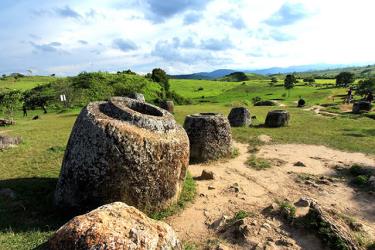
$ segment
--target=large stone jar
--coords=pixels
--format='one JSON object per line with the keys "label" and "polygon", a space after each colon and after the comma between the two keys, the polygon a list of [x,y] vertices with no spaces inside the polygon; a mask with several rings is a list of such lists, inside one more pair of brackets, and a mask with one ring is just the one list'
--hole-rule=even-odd
{"label": "large stone jar", "polygon": [[365,101],[360,101],[355,103],[354,103],[352,108],[352,112],[355,113],[367,112],[371,110],[372,106],[373,105],[369,102]]}
{"label": "large stone jar", "polygon": [[186,133],[182,127],[178,125],[170,113],[150,104],[127,98],[116,97],[107,102],[92,102],[82,110],[75,123],[66,150],[55,194],[55,203],[59,206],[65,208],[85,209],[95,208],[100,205],[116,201],[122,201],[143,211],[151,212],[165,208],[178,200],[186,173],[189,160],[189,141]]}
{"label": "large stone jar", "polygon": [[190,143],[190,162],[204,162],[230,156],[232,148],[232,141],[231,128],[228,119],[221,114],[213,113],[201,113],[197,114],[189,115],[185,118],[184,127],[189,137]]}
{"label": "large stone jar", "polygon": [[228,114],[228,119],[229,121],[231,126],[234,127],[248,126],[251,124],[251,120],[250,113],[248,109],[244,107],[236,107],[231,110],[229,116]]}
{"label": "large stone jar", "polygon": [[265,124],[268,127],[278,127],[287,126],[289,122],[290,118],[290,115],[288,111],[284,110],[275,110],[268,112],[266,119]]}

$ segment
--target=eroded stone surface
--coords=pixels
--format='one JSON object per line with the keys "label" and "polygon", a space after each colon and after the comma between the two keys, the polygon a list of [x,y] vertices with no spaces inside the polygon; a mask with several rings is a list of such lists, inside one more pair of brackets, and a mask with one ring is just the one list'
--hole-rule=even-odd
{"label": "eroded stone surface", "polygon": [[232,149],[232,138],[230,125],[228,119],[223,116],[223,115],[215,113],[199,113],[201,114],[188,115],[185,120],[184,127],[189,137],[190,143],[190,160],[193,162],[201,162],[218,159],[222,157],[229,157]]}
{"label": "eroded stone surface", "polygon": [[280,127],[288,125],[290,118],[289,112],[285,110],[275,110],[268,112],[266,119],[265,124],[267,127]]}
{"label": "eroded stone surface", "polygon": [[236,107],[231,110],[229,116],[228,114],[228,119],[232,127],[236,127],[247,126],[251,124],[251,118],[250,113],[248,109],[244,107]]}
{"label": "eroded stone surface", "polygon": [[55,194],[55,203],[60,207],[84,210],[115,201],[122,201],[144,211],[156,211],[164,208],[177,201],[185,177],[189,159],[189,142],[185,131],[175,121],[171,114],[153,105],[126,98],[113,98],[108,102],[95,102],[91,103],[81,111],[73,128],[66,150],[58,183]]}
{"label": "eroded stone surface", "polygon": [[51,238],[48,243],[50,250],[81,249],[125,249],[129,250],[142,249],[150,249],[177,250],[182,249],[181,244],[172,228],[164,222],[152,220],[135,208],[120,202],[116,202],[98,208],[86,214],[74,218],[61,227]]}
{"label": "eroded stone surface", "polygon": [[22,138],[20,137],[13,137],[4,135],[0,135],[0,150],[3,149],[17,145],[21,143],[22,142]]}
{"label": "eroded stone surface", "polygon": [[132,99],[139,100],[137,101],[145,102],[145,98],[143,94],[134,92],[134,93],[129,94],[128,97]]}

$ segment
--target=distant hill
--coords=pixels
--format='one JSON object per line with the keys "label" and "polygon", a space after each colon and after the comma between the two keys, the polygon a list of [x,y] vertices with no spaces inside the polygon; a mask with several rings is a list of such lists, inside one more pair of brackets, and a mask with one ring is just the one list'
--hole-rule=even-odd
{"label": "distant hill", "polygon": [[254,80],[267,79],[268,77],[266,76],[253,73],[235,72],[234,72],[220,78],[218,78],[215,80],[230,82],[238,82],[250,80]]}
{"label": "distant hill", "polygon": [[232,73],[240,71],[246,73],[251,73],[259,75],[273,75],[277,74],[298,73],[308,76],[315,74],[323,75],[327,75],[327,77],[331,77],[336,75],[340,72],[345,71],[349,71],[354,73],[360,77],[365,77],[369,75],[375,75],[375,65],[357,66],[352,66],[337,64],[315,64],[313,65],[305,65],[285,67],[286,68],[279,67],[275,67],[263,69],[246,70],[221,69],[210,72],[202,72],[190,74],[180,75],[172,75],[169,77],[176,79],[200,79],[211,80],[221,78],[226,76]]}

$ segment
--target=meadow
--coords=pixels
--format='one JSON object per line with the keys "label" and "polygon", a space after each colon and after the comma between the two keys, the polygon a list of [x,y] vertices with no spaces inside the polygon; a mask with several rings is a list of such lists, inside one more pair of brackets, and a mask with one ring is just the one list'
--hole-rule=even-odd
{"label": "meadow", "polygon": [[[324,145],[341,150],[359,152],[375,155],[375,131],[374,120],[361,115],[347,114],[341,114],[335,117],[320,116],[312,112],[296,107],[296,102],[301,95],[307,102],[307,106],[332,103],[338,106],[342,101],[342,95],[346,94],[346,89],[325,86],[335,80],[317,80],[316,86],[307,86],[301,83],[288,93],[281,84],[281,79],[276,86],[269,86],[269,80],[253,80],[244,82],[225,82],[198,80],[171,80],[171,89],[182,96],[193,100],[193,104],[176,106],[175,111],[176,120],[182,125],[186,115],[201,112],[219,112],[227,115],[232,107],[239,106],[248,106],[252,116],[257,116],[253,121],[253,126],[248,128],[236,128],[232,129],[234,139],[243,142],[251,143],[256,136],[266,134],[272,137],[274,143],[300,143]],[[50,235],[69,218],[56,211],[52,204],[52,198],[59,173],[64,152],[69,135],[80,108],[76,108],[67,111],[55,110],[45,114],[40,110],[30,111],[28,117],[22,117],[21,111],[17,111],[15,119],[17,124],[13,126],[0,128],[0,135],[4,134],[21,136],[23,140],[22,145],[0,152],[0,188],[10,188],[16,192],[17,198],[14,202],[0,198],[0,249],[32,249],[40,245],[47,240]],[[287,109],[291,115],[291,121],[288,127],[272,129],[263,127],[264,120],[268,111],[276,109]],[[16,82],[0,82],[0,88],[8,87],[25,90],[49,81],[44,78],[21,79]],[[264,100],[273,99],[286,106],[280,107],[256,107],[252,105],[252,99],[257,96]],[[33,115],[38,115],[42,118],[38,120],[30,119]]]}

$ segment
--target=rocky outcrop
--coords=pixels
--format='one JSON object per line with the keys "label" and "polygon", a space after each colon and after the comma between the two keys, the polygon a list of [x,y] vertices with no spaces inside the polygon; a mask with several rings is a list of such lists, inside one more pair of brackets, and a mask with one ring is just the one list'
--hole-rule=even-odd
{"label": "rocky outcrop", "polygon": [[367,112],[371,110],[372,106],[373,105],[369,102],[365,101],[360,101],[353,104],[352,112],[355,113]]}
{"label": "rocky outcrop", "polygon": [[153,105],[126,98],[113,98],[108,102],[93,102],[83,109],[77,119],[72,131],[65,154],[55,194],[55,202],[58,207],[82,210],[95,208],[101,205],[116,201],[122,201],[143,211],[156,211],[167,207],[177,201],[182,188],[189,160],[189,142],[185,131],[176,122],[171,114]]}
{"label": "rocky outcrop", "polygon": [[244,107],[236,107],[231,110],[229,116],[228,114],[228,119],[230,123],[231,126],[234,127],[249,126],[251,123],[251,118],[250,113],[248,109]]}
{"label": "rocky outcrop", "polygon": [[49,240],[48,245],[51,250],[82,249],[124,249],[133,250],[140,249],[157,250],[161,249],[168,250],[177,250],[182,249],[181,244],[172,228],[164,222],[152,220],[135,208],[120,202],[116,202],[98,208],[86,214],[74,218],[61,227]]}
{"label": "rocky outcrop", "polygon": [[4,135],[0,135],[0,150],[3,149],[17,145],[21,143],[22,141],[21,137],[13,137]]}
{"label": "rocky outcrop", "polygon": [[138,101],[145,102],[145,98],[143,94],[134,92],[128,95],[128,97],[132,99],[134,99]]}
{"label": "rocky outcrop", "polygon": [[290,118],[289,112],[285,110],[275,110],[268,112],[266,119],[265,124],[267,127],[280,127],[288,125]]}
{"label": "rocky outcrop", "polygon": [[6,126],[15,125],[16,123],[15,121],[6,119],[0,119],[0,126]]}
{"label": "rocky outcrop", "polygon": [[166,110],[171,113],[175,112],[174,111],[174,102],[170,100],[169,101],[167,100],[162,100],[160,103],[160,107],[165,110]]}
{"label": "rocky outcrop", "polygon": [[190,160],[193,162],[204,162],[230,156],[232,148],[232,141],[231,128],[228,119],[223,116],[223,115],[215,113],[200,113],[198,114],[189,115],[185,118],[184,127],[189,137],[190,143]]}

